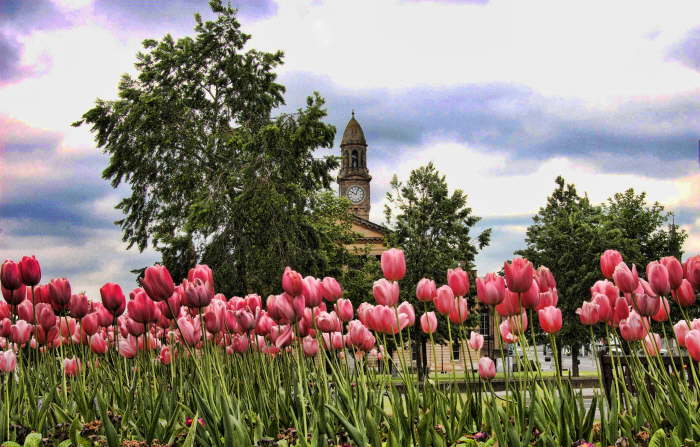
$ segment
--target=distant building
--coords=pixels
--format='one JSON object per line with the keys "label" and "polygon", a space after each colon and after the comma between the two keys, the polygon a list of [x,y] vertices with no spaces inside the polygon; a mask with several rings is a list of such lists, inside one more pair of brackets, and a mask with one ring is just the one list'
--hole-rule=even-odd
{"label": "distant building", "polygon": [[[356,242],[346,247],[352,252],[363,252],[367,250],[369,254],[378,257],[386,248],[385,239],[388,229],[380,224],[369,221],[371,204],[370,193],[372,177],[369,172],[367,161],[367,143],[363,130],[353,113],[344,131],[340,146],[341,152],[341,165],[337,180],[339,187],[339,195],[347,198],[351,201],[352,223],[352,231],[360,235]],[[460,345],[450,346],[442,345],[428,346],[428,365],[431,370],[448,372],[453,370],[463,371],[465,365],[470,368],[470,359],[475,367],[481,354],[493,357],[498,346],[494,336],[498,322],[490,317],[485,306],[478,310],[480,315],[478,330],[486,339],[481,353],[470,351],[464,339]],[[402,355],[407,362],[409,355],[416,357],[399,349],[393,356]],[[470,271],[471,282],[475,281],[477,272]]]}

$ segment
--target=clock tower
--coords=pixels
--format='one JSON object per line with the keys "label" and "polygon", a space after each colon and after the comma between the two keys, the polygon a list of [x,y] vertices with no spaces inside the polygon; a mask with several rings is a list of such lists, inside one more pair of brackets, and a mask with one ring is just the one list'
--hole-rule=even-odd
{"label": "clock tower", "polygon": [[337,179],[340,195],[348,198],[351,202],[351,212],[356,216],[365,220],[369,220],[370,202],[370,185],[371,177],[367,168],[366,159],[367,146],[363,130],[355,118],[353,110],[352,116],[345,129],[340,146],[341,150],[341,167]]}

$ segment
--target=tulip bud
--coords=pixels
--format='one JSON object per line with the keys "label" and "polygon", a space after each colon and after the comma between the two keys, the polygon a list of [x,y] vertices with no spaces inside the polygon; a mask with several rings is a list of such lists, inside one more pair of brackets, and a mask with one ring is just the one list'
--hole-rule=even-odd
{"label": "tulip bud", "polygon": [[385,278],[391,281],[399,281],[405,276],[406,268],[404,253],[401,249],[392,248],[381,253],[381,267]]}
{"label": "tulip bud", "polygon": [[315,338],[308,336],[302,340],[302,347],[303,351],[306,356],[311,357],[315,356],[318,352],[319,347],[318,342]]}
{"label": "tulip bud", "polygon": [[107,344],[103,337],[99,334],[91,336],[89,345],[92,352],[99,355],[102,355],[106,353],[108,348]]}
{"label": "tulip bud", "polygon": [[551,334],[558,332],[562,327],[562,315],[561,310],[552,306],[550,306],[538,311],[538,317],[540,326],[544,332]]}
{"label": "tulip bud", "polygon": [[150,299],[143,289],[137,288],[130,293],[130,300],[127,306],[129,317],[135,321],[144,324],[157,322],[159,318],[159,310],[154,301]]}
{"label": "tulip bud", "polygon": [[321,290],[323,297],[330,302],[334,302],[342,296],[342,290],[341,286],[335,278],[329,277],[324,277],[321,283]]}
{"label": "tulip bud", "polygon": [[505,283],[503,277],[499,276],[494,273],[489,273],[483,278],[477,278],[476,282],[478,299],[483,303],[489,305],[494,306],[502,302],[505,297]]}
{"label": "tulip bud", "polygon": [[685,337],[685,346],[687,350],[690,355],[696,362],[700,361],[700,330],[694,329],[688,332]]}
{"label": "tulip bud", "polygon": [[647,278],[650,286],[657,296],[661,296],[668,295],[671,289],[668,270],[666,266],[656,261],[653,261],[647,264],[646,270]]}
{"label": "tulip bud", "polygon": [[416,287],[416,297],[419,301],[424,302],[431,302],[435,297],[437,293],[436,285],[434,281],[426,278],[422,278],[418,283]]}
{"label": "tulip bud", "polygon": [[506,288],[505,293],[505,297],[501,303],[494,307],[500,316],[508,316],[518,314],[521,312],[521,305],[520,305],[518,293],[513,292]]}
{"label": "tulip bud", "polygon": [[539,301],[540,296],[539,289],[537,282],[533,281],[531,287],[526,292],[522,293],[520,297],[521,301],[522,307],[526,309],[533,309],[537,308]]}
{"label": "tulip bud", "polygon": [[215,283],[212,269],[207,265],[199,264],[189,270],[187,278],[188,282],[193,282],[197,279],[201,280],[201,282],[208,285],[210,291],[212,296],[214,295],[214,287]]}
{"label": "tulip bud", "polygon": [[685,264],[685,278],[688,280],[695,290],[700,290],[700,255],[694,256],[688,259]]}
{"label": "tulip bud", "polygon": [[347,299],[339,299],[335,304],[334,308],[336,313],[343,322],[347,322],[353,319],[353,309],[352,302]]}
{"label": "tulip bud", "polygon": [[556,288],[556,282],[554,277],[550,270],[545,266],[540,266],[535,272],[535,280],[541,293],[545,292],[551,289]]}
{"label": "tulip bud", "polygon": [[310,308],[312,308],[320,305],[322,301],[322,286],[320,280],[311,276],[304,277],[302,284],[302,293],[305,299],[305,305]]}
{"label": "tulip bud", "polygon": [[639,284],[639,280],[635,266],[634,264],[631,271],[625,263],[620,263],[615,268],[613,275],[614,282],[621,292],[626,293],[633,293]]}
{"label": "tulip bud", "polygon": [[66,309],[70,301],[71,295],[71,287],[69,281],[65,278],[57,278],[51,280],[49,284],[49,294],[51,299],[51,303],[53,307],[57,312],[61,312]]}
{"label": "tulip bud", "polygon": [[282,279],[282,287],[286,293],[292,296],[296,296],[301,294],[303,290],[303,277],[297,272],[293,270],[289,267],[286,267],[283,274]]}
{"label": "tulip bud", "polygon": [[586,325],[593,325],[599,322],[598,304],[590,302],[584,302],[582,306],[576,310],[576,314],[579,315],[580,320],[581,324]]}
{"label": "tulip bud", "polygon": [[614,250],[607,250],[600,256],[600,267],[604,277],[608,279],[612,279],[615,269],[623,260],[622,255],[618,251]]}
{"label": "tulip bud", "polygon": [[508,289],[515,293],[526,292],[529,290],[533,281],[534,269],[531,262],[523,258],[515,258],[511,263],[505,262],[504,264],[505,282]]}
{"label": "tulip bud", "polygon": [[448,269],[447,276],[447,282],[450,287],[453,291],[456,296],[466,296],[469,291],[469,278],[467,273],[461,268],[459,267],[455,269]]}
{"label": "tulip bud", "polygon": [[17,307],[17,313],[20,319],[27,321],[28,323],[35,324],[34,309],[30,300],[26,299],[20,303]]}
{"label": "tulip bud", "polygon": [[479,375],[482,379],[489,380],[493,379],[496,375],[496,369],[494,361],[488,357],[480,357],[478,365],[478,371]]}
{"label": "tulip bud", "polygon": [[11,350],[8,350],[0,352],[0,372],[7,373],[11,373],[16,369],[17,361],[15,353]]}
{"label": "tulip bud", "polygon": [[16,306],[23,302],[27,295],[27,291],[26,287],[23,283],[19,288],[11,290],[12,289],[7,289],[3,286],[1,287],[2,295],[5,300],[9,305]]}
{"label": "tulip bud", "polygon": [[670,288],[674,290],[680,287],[683,277],[683,269],[681,264],[678,259],[673,256],[668,256],[660,259],[660,263],[665,266],[668,272]]}
{"label": "tulip bud", "polygon": [[452,323],[459,324],[463,323],[468,318],[469,314],[468,308],[468,304],[466,299],[462,297],[458,297],[455,302],[449,314],[449,318]]}
{"label": "tulip bud", "polygon": [[5,288],[9,290],[14,290],[19,288],[22,284],[22,277],[21,277],[19,265],[13,261],[8,259],[3,262],[2,266],[0,266],[0,284]]}
{"label": "tulip bud", "polygon": [[437,329],[438,321],[437,323],[437,318],[434,312],[427,312],[422,315],[420,319],[421,329],[425,334],[430,334],[434,333]]}
{"label": "tulip bud", "polygon": [[400,291],[398,283],[387,280],[383,278],[374,282],[373,287],[373,295],[378,304],[389,306],[395,306],[398,302]]}
{"label": "tulip bud", "polygon": [[685,347],[685,338],[687,334],[691,329],[688,325],[686,321],[682,320],[677,323],[673,326],[674,333],[677,339],[679,346]]}
{"label": "tulip bud", "polygon": [[687,279],[683,279],[680,286],[672,292],[672,296],[679,305],[683,307],[687,307],[691,306],[695,303],[696,299],[695,292],[691,283]]}
{"label": "tulip bud", "polygon": [[100,289],[100,293],[103,306],[115,316],[119,316],[124,312],[126,305],[125,297],[120,286],[115,283],[105,283]]}
{"label": "tulip bud", "polygon": [[89,304],[87,296],[83,293],[82,293],[72,295],[68,304],[68,308],[71,315],[76,318],[81,318],[85,316],[89,311]]}
{"label": "tulip bud", "polygon": [[24,256],[19,263],[19,268],[22,280],[23,283],[27,286],[35,286],[40,282],[41,278],[41,271],[40,266],[34,255],[33,257]]}
{"label": "tulip bud", "polygon": [[449,315],[455,305],[455,299],[454,294],[451,288],[447,285],[444,285],[437,289],[437,294],[434,303],[436,310],[440,313],[444,315]]}
{"label": "tulip bud", "polygon": [[468,343],[469,348],[472,350],[476,351],[480,351],[482,348],[484,343],[484,339],[483,335],[473,331],[471,331],[470,336]]}
{"label": "tulip bud", "polygon": [[174,293],[175,286],[169,271],[165,266],[157,264],[156,265],[148,267],[145,271],[142,281],[143,288],[151,299],[155,301],[162,301],[167,299]]}
{"label": "tulip bud", "polygon": [[74,357],[72,358],[65,358],[63,362],[63,366],[64,374],[68,377],[76,377],[80,373],[81,367],[81,362],[79,358]]}

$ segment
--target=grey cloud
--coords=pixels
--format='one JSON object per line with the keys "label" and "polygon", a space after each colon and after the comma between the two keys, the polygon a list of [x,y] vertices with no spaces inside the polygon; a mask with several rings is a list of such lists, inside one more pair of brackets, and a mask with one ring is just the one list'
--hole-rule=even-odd
{"label": "grey cloud", "polygon": [[0,33],[0,86],[16,79],[22,74],[22,70],[19,64],[20,58],[20,46],[16,41],[16,40],[7,35]]}
{"label": "grey cloud", "polygon": [[593,113],[579,101],[546,98],[523,86],[509,84],[487,83],[435,88],[419,87],[397,90],[381,89],[343,90],[325,77],[299,72],[286,74],[280,81],[288,87],[287,110],[299,107],[306,95],[317,89],[326,99],[330,122],[336,124],[339,138],[353,108],[374,153],[390,162],[397,161],[408,147],[421,145],[435,139],[451,139],[482,150],[504,152],[520,166],[534,169],[536,163],[527,163],[536,160],[543,160],[558,156],[568,156],[597,163],[603,172],[628,173],[632,172],[655,177],[672,177],[689,173],[697,165],[688,162],[697,156],[697,130],[700,126],[700,98],[687,97],[671,98],[659,103],[630,102],[609,113]]}
{"label": "grey cloud", "polygon": [[700,27],[691,30],[680,42],[672,46],[668,54],[671,59],[676,60],[695,70],[700,70]]}

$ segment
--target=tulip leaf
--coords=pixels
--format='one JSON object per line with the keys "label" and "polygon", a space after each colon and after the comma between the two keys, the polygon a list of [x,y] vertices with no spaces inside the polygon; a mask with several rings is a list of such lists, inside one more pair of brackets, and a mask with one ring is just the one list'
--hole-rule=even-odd
{"label": "tulip leaf", "polygon": [[194,447],[195,440],[197,428],[199,424],[198,421],[199,416],[197,412],[193,419],[182,447]]}
{"label": "tulip leaf", "polygon": [[42,437],[40,433],[33,432],[28,435],[25,439],[24,443],[24,447],[41,447]]}
{"label": "tulip leaf", "polygon": [[368,442],[364,434],[348,421],[348,419],[338,410],[334,407],[327,404],[324,406],[329,409],[338,419],[344,427],[347,430],[351,437],[359,447],[363,447],[367,445]]}

